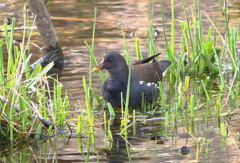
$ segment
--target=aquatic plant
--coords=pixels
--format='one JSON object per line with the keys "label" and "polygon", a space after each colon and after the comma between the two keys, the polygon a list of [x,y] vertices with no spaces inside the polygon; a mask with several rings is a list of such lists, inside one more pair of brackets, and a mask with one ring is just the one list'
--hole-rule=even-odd
{"label": "aquatic plant", "polygon": [[[0,99],[0,132],[1,138],[13,141],[14,139],[32,135],[47,134],[45,135],[52,134],[58,131],[58,127],[64,126],[65,120],[69,106],[68,96],[62,93],[62,84],[57,79],[52,76],[47,75],[48,71],[53,67],[53,62],[45,67],[38,65],[34,68],[30,67],[30,59],[32,55],[28,50],[32,31],[23,30],[23,39],[19,46],[14,43],[14,37],[15,19],[13,19],[11,27],[5,24],[2,27],[4,31],[4,39],[0,40],[0,88],[1,92]],[[25,34],[29,31],[29,35]],[[6,65],[3,63],[7,61]]]}

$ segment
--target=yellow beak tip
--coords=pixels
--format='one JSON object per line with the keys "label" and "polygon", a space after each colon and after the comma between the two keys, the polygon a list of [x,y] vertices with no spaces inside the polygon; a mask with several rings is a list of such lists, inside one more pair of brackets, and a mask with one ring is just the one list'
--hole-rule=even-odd
{"label": "yellow beak tip", "polygon": [[101,69],[100,68],[94,67],[92,70],[92,72],[97,72]]}

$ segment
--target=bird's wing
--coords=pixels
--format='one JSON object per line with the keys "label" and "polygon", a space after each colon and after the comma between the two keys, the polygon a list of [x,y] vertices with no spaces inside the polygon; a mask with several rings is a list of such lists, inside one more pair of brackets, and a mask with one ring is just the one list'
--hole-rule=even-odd
{"label": "bird's wing", "polygon": [[153,62],[155,58],[161,54],[162,53],[158,53],[156,54],[151,56],[147,58],[134,62],[133,65],[144,64],[144,63],[148,63],[153,60]]}

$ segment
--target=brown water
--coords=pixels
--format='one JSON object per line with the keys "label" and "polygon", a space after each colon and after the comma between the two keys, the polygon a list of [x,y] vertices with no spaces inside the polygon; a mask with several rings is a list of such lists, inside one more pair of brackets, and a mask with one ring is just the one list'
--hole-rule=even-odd
{"label": "brown water", "polygon": [[[208,153],[201,152],[200,162],[239,162],[237,146],[234,142],[233,138],[229,138],[225,141],[219,134],[217,122],[215,118],[205,119],[204,113],[199,112],[199,116],[194,125],[196,130],[194,135],[187,134],[187,128],[189,120],[183,118],[179,123],[177,128],[172,128],[168,137],[167,137],[159,131],[164,130],[164,118],[162,113],[153,113],[138,114],[136,130],[130,129],[128,143],[119,134],[119,120],[113,120],[111,128],[113,133],[112,149],[109,148],[109,144],[104,141],[104,132],[102,114],[103,110],[99,110],[96,114],[97,119],[95,126],[96,148],[91,150],[89,157],[87,159],[87,145],[84,143],[86,138],[73,137],[69,140],[66,138],[60,138],[46,141],[29,142],[21,146],[5,157],[6,162],[50,162],[56,160],[59,162],[76,162],[89,160],[91,162],[129,162],[195,162],[197,157],[197,144],[201,137],[205,137],[213,141]],[[150,23],[152,10],[152,1],[142,0],[70,0],[66,1],[62,0],[50,0],[47,5],[51,15],[54,26],[57,32],[63,49],[66,56],[66,63],[60,79],[64,86],[67,90],[74,109],[78,110],[84,106],[82,83],[82,77],[88,75],[89,67],[89,56],[83,41],[91,42],[93,21],[92,21],[94,8],[97,7],[97,19],[95,41],[95,55],[100,59],[103,55],[109,51],[116,50],[124,53],[124,45],[122,37],[122,27],[130,47],[130,52],[134,53],[134,41],[133,34],[140,39],[143,53],[147,54],[146,40],[145,42],[147,28]],[[203,10],[203,19],[204,29],[207,30],[210,25],[207,15],[212,19],[219,30],[223,32],[224,20],[222,11],[223,7],[223,0],[201,0],[200,8]],[[177,44],[181,41],[180,22],[185,19],[183,9],[183,5],[191,15],[193,8],[192,1],[188,0],[180,0],[175,2],[176,32],[176,36],[175,40]],[[18,20],[17,24],[22,26],[22,13],[23,1],[0,2],[7,6],[0,8],[0,16],[15,16]],[[159,52],[165,52],[161,14],[160,0],[154,3],[154,24],[160,33],[157,43]],[[240,18],[240,2],[237,0],[229,0],[230,12],[230,22],[233,26],[237,26]],[[161,3],[165,11],[166,27],[168,36],[170,36],[171,14],[171,7],[170,0],[162,0]],[[34,53],[33,61],[42,56],[42,53],[37,47],[31,46]],[[35,32],[31,40],[39,46],[42,46],[40,36]],[[96,75],[93,82],[95,91],[98,92],[101,85],[99,79]],[[190,149],[189,155],[182,155],[179,151],[180,148],[187,145]],[[77,110],[74,117],[80,115]],[[80,151],[82,145],[83,152]]]}

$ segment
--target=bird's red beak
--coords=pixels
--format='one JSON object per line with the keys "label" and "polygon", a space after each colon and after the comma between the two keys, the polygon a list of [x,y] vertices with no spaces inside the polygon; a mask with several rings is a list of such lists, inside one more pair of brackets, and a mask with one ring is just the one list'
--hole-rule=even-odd
{"label": "bird's red beak", "polygon": [[102,60],[97,66],[92,69],[92,72],[96,72],[100,70],[104,69],[104,60]]}

